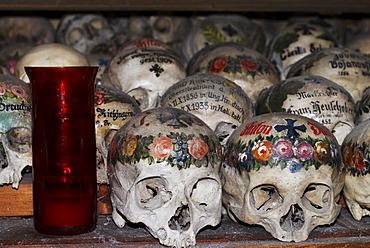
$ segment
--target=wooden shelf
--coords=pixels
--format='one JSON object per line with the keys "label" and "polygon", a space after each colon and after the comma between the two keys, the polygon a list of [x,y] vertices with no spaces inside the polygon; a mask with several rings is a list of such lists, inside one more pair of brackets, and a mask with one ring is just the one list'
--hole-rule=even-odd
{"label": "wooden shelf", "polygon": [[[232,222],[228,217],[224,216],[222,223],[216,228],[208,228],[199,233],[197,237],[197,247],[213,248],[234,247],[252,247],[279,248],[283,247],[306,248],[336,248],[340,247],[357,248],[364,248],[370,246],[370,221],[368,217],[360,221],[356,221],[352,218],[347,210],[343,209],[341,214],[334,225],[316,228],[305,242],[294,243],[282,242],[275,239],[260,226],[248,226]],[[53,236],[40,234],[33,229],[33,218],[0,218],[0,247],[6,246],[17,247],[31,246],[34,247],[122,247],[163,247],[142,227],[127,226],[121,229],[117,227],[109,216],[100,215],[98,219],[98,223],[97,227],[93,232],[85,234],[73,236]]]}
{"label": "wooden shelf", "polygon": [[190,0],[186,1],[172,0],[108,0],[104,1],[98,0],[91,0],[87,1],[77,0],[2,0],[0,3],[0,10],[7,11],[162,11],[215,11],[224,12],[228,11],[247,12],[287,12],[338,13],[370,13],[370,5],[368,0],[358,0],[354,1],[344,0],[260,0],[230,0],[226,1],[222,0]]}

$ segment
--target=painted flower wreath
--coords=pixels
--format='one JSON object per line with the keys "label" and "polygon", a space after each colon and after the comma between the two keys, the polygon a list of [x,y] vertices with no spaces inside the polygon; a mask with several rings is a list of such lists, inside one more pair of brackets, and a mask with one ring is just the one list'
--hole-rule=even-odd
{"label": "painted flower wreath", "polygon": [[179,169],[185,169],[193,165],[197,167],[212,165],[221,161],[221,146],[205,135],[196,136],[193,134],[189,134],[174,132],[170,132],[170,134],[164,135],[160,134],[156,137],[152,136],[133,135],[133,134],[127,136],[123,141],[119,160],[123,163],[133,164],[138,162],[143,159],[147,159],[149,164],[164,162],[165,161],[173,167],[175,166]]}

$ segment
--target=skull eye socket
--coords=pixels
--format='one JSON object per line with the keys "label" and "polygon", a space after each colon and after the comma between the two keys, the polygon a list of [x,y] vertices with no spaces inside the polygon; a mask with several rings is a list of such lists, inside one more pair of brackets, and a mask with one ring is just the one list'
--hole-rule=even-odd
{"label": "skull eye socket", "polygon": [[171,20],[166,18],[159,18],[155,21],[154,26],[155,30],[161,33],[165,34],[170,32],[171,28]]}
{"label": "skull eye socket", "polygon": [[326,212],[329,207],[331,203],[331,192],[330,188],[326,185],[322,184],[310,184],[305,190],[302,199],[303,204],[306,208],[316,212]]}
{"label": "skull eye socket", "polygon": [[190,195],[190,196],[194,203],[195,203],[200,207],[206,208],[210,206],[208,205],[213,202],[219,202],[219,199],[221,199],[221,186],[219,182],[214,179],[210,178],[203,178],[199,180],[193,185]]}
{"label": "skull eye socket", "polygon": [[94,29],[99,30],[100,30],[105,26],[103,20],[101,19],[93,19],[90,23],[90,24]]}
{"label": "skull eye socket", "polygon": [[134,98],[140,107],[142,109],[146,109],[149,105],[149,96],[148,92],[144,88],[140,87],[133,89],[129,91],[128,90],[128,94]]}
{"label": "skull eye socket", "polygon": [[167,190],[167,182],[163,178],[157,177],[147,178],[143,179],[136,184],[136,188],[135,190],[136,194],[136,198],[139,205],[146,209],[156,209],[161,207],[171,200],[172,196],[172,192]]}
{"label": "skull eye socket", "polygon": [[67,36],[68,44],[70,45],[74,45],[76,44],[82,39],[83,35],[83,31],[79,28],[75,28],[73,29],[69,32]]}
{"label": "skull eye socket", "polygon": [[271,211],[281,206],[283,202],[283,199],[278,192],[277,188],[275,186],[271,185],[260,185],[251,190],[250,197],[251,206],[253,206],[257,212],[262,213],[266,213]]}
{"label": "skull eye socket", "polygon": [[22,127],[15,127],[17,128],[13,128],[7,132],[7,140],[9,144],[9,148],[14,151],[21,153],[27,153],[31,148],[31,133],[30,129]]}

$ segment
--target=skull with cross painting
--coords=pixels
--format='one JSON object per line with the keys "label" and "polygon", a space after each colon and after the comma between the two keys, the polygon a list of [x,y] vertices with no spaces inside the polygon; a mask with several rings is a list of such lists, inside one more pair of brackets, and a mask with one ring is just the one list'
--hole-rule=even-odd
{"label": "skull with cross painting", "polygon": [[338,203],[344,179],[339,145],[332,133],[325,127],[312,119],[297,115],[285,113],[273,113],[260,115],[250,119],[233,132],[226,145],[221,172],[223,188],[223,202],[229,216],[236,221],[238,220],[248,224],[262,225],[272,236],[281,241],[293,241],[298,242],[306,240],[313,229],[318,226],[333,223],[339,214],[341,207]]}

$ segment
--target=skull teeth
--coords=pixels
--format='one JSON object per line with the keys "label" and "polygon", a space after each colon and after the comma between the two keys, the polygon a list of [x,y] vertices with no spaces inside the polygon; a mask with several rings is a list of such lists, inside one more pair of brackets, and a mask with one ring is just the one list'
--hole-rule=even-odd
{"label": "skull teeth", "polygon": [[184,205],[182,206],[177,208],[174,216],[172,216],[168,223],[168,225],[172,230],[185,231],[189,229],[190,227],[190,216],[189,209],[188,205]]}

